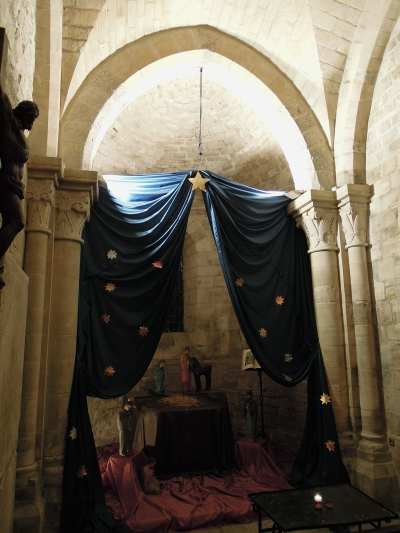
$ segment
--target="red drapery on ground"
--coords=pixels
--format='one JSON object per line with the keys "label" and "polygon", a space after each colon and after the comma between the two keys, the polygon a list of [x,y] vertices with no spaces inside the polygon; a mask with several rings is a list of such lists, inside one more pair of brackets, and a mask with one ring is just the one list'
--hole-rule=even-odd
{"label": "red drapery on ground", "polygon": [[248,493],[285,489],[290,487],[283,473],[276,464],[267,448],[259,443],[244,440],[237,443],[236,451],[239,470],[222,477],[207,475],[201,475],[190,477],[175,477],[162,482],[162,491],[160,495],[146,495],[143,491],[138,478],[137,455],[126,457],[119,456],[113,446],[106,447],[99,451],[99,458],[107,504],[111,509],[115,517],[125,522],[130,529],[136,533],[160,533],[172,530],[181,531],[199,527],[227,522],[244,522],[254,519],[251,503],[248,498]]}

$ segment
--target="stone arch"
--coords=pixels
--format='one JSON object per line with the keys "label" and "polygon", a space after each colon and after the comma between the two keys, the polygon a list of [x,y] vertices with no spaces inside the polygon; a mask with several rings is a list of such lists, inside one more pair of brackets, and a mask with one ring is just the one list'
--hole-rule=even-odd
{"label": "stone arch", "polygon": [[338,186],[350,183],[362,184],[366,182],[366,148],[368,124],[375,85],[385,49],[394,26],[400,14],[400,0],[384,0],[384,6],[380,3],[367,3],[368,8],[364,12],[356,33],[353,46],[348,57],[339,95],[334,148],[337,180]]}
{"label": "stone arch", "polygon": [[197,26],[170,29],[147,35],[120,48],[96,67],[86,78],[65,111],[61,122],[60,151],[67,165],[80,168],[82,164],[84,146],[92,124],[111,94],[126,80],[133,74],[154,61],[179,52],[201,49],[206,49],[226,57],[251,72],[265,84],[280,100],[298,126],[304,138],[314,163],[317,180],[312,187],[329,189],[335,182],[333,157],[327,138],[317,118],[300,92],[293,83],[273,62],[251,46],[234,37],[209,26]]}

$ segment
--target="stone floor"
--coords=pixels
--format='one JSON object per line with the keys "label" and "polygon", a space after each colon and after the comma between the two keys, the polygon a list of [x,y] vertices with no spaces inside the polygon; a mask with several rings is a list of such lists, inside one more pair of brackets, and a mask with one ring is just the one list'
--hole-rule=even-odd
{"label": "stone floor", "polygon": [[[240,524],[228,525],[219,527],[205,528],[201,529],[191,530],[190,533],[257,533],[258,531],[257,522],[247,524]],[[329,533],[330,533],[328,529],[324,528],[325,529],[312,530],[308,530],[303,533]],[[267,527],[267,523],[263,523],[263,527]],[[302,533],[300,531],[297,533]]]}
{"label": "stone floor", "polygon": [[[247,524],[238,524],[216,527],[191,530],[190,533],[257,533],[258,531],[257,522]],[[296,533],[331,533],[329,529],[325,528],[316,530],[316,529],[303,531],[299,531]],[[392,521],[390,525],[398,524],[399,530],[398,528],[399,533],[400,533],[400,520],[395,520],[397,521]],[[373,533],[373,529],[367,529],[368,526],[364,526],[366,530],[362,529],[366,533]],[[262,526],[267,527],[268,525],[265,521]]]}

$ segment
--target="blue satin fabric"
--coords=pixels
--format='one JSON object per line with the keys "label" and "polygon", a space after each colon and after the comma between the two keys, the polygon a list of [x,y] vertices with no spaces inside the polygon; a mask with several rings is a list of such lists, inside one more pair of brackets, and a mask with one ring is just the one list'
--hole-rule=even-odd
{"label": "blue satin fabric", "polygon": [[276,381],[287,386],[296,385],[307,376],[318,349],[318,338],[314,314],[309,260],[304,233],[296,227],[294,220],[286,213],[290,199],[283,193],[270,193],[248,187],[209,173],[203,172],[210,180],[203,196],[222,268],[233,305],[244,335],[254,355],[264,370]]}
{"label": "blue satin fabric", "polygon": [[[178,276],[184,238],[193,195],[187,173],[173,173],[123,177],[108,177],[106,186],[100,187],[100,199],[93,207],[90,220],[84,229],[80,289],[78,357],[85,368],[88,394],[104,398],[116,397],[126,393],[140,380],[147,368],[157,347],[166,320],[172,292]],[[152,264],[158,262],[163,268],[157,268]]]}
{"label": "blue satin fabric", "polygon": [[[210,178],[203,197],[222,268],[233,306],[247,342],[263,370],[275,381],[286,386],[293,386],[308,378],[308,402],[305,428],[292,473],[292,483],[299,484],[337,483],[349,480],[342,462],[332,403],[325,404],[321,402],[321,395],[330,393],[319,343],[314,309],[311,271],[305,234],[297,228],[293,219],[287,212],[289,198],[283,193],[261,191],[226,179],[209,172],[202,172],[202,176]],[[333,442],[335,449],[329,452],[326,442]]]}

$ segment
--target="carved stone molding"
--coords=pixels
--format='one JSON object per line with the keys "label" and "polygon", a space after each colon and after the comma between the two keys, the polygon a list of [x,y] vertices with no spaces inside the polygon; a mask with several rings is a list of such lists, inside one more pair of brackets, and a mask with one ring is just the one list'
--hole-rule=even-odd
{"label": "carved stone molding", "polygon": [[358,246],[362,246],[366,247],[369,245],[368,228],[369,210],[367,205],[359,204],[350,204],[350,203],[340,208],[340,215],[347,248]]}
{"label": "carved stone molding", "polygon": [[304,193],[289,204],[287,212],[295,218],[297,227],[302,228],[306,235],[309,248],[309,253],[324,251],[338,251],[337,238],[338,217],[336,196],[333,192],[321,190],[312,190]]}
{"label": "carved stone molding", "polygon": [[56,217],[55,240],[67,240],[83,243],[81,236],[84,224],[90,212],[90,196],[89,192],[57,191],[56,198]]}
{"label": "carved stone molding", "polygon": [[337,192],[339,211],[346,243],[346,248],[357,247],[365,247],[369,246],[369,203],[372,192],[372,188],[367,185],[347,185],[340,188]]}
{"label": "carved stone molding", "polygon": [[299,216],[296,220],[297,226],[302,228],[306,235],[310,253],[321,251],[338,251],[337,240],[337,232],[338,216],[336,211],[331,209],[317,208],[313,207]]}
{"label": "carved stone molding", "polygon": [[27,200],[27,232],[39,232],[49,234],[51,233],[50,226],[51,212],[55,199],[55,189],[54,182],[50,180],[44,180],[30,179],[28,182],[28,188],[26,196]]}

